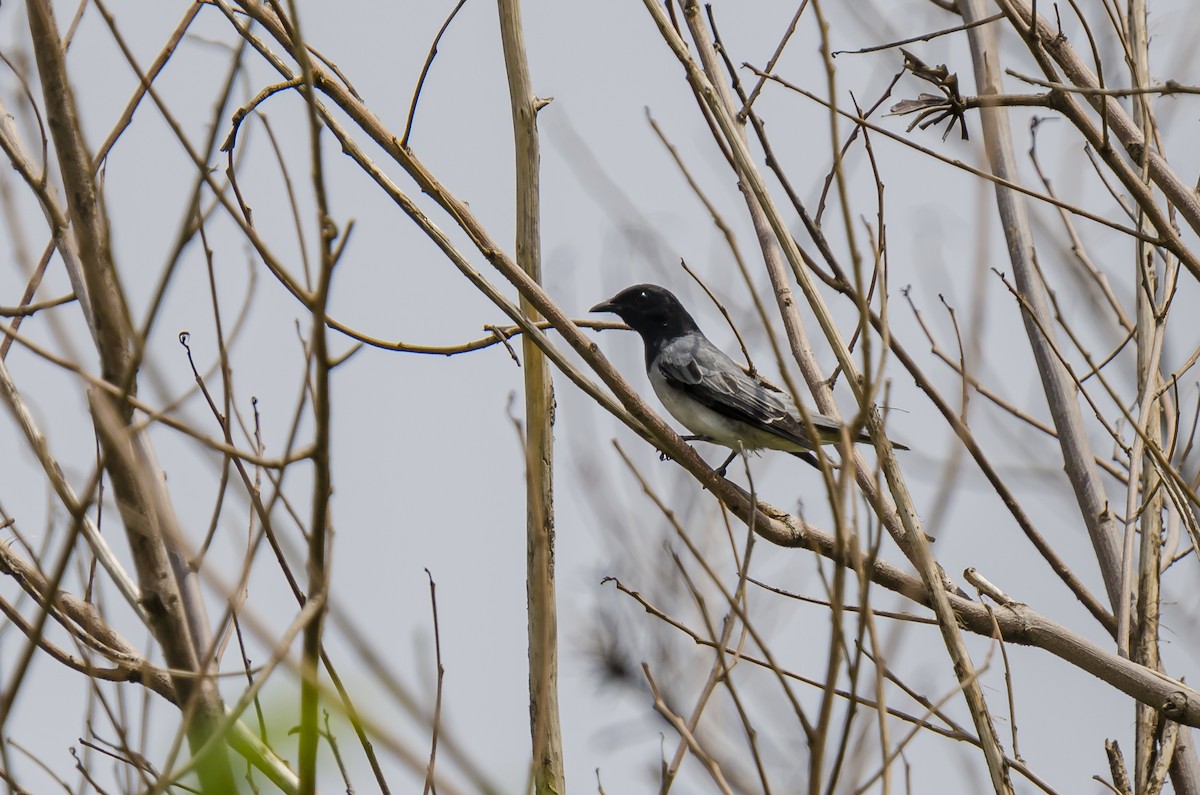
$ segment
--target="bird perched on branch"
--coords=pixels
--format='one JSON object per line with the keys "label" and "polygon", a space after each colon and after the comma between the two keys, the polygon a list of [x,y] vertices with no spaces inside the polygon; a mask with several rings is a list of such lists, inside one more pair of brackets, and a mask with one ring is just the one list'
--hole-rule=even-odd
{"label": "bird perched on branch", "polygon": [[[704,441],[727,447],[733,451],[717,471],[721,475],[740,450],[772,449],[788,452],[814,465],[818,463],[810,451],[816,447],[792,398],[755,375],[748,374],[727,355],[708,340],[689,313],[672,293],[658,285],[640,284],[626,288],[608,300],[593,306],[590,311],[615,313],[643,338],[647,373],[657,396],[672,416],[694,434],[688,441]],[[821,444],[836,443],[842,438],[842,423],[811,410],[808,415]],[[864,430],[852,437],[854,442],[871,442]],[[896,450],[910,449],[892,442]]]}

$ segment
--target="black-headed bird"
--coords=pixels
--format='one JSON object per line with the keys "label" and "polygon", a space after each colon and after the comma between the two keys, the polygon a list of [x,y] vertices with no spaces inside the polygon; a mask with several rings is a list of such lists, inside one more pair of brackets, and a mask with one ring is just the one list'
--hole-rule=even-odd
{"label": "black-headed bird", "polygon": [[[654,284],[637,284],[623,290],[610,299],[593,306],[590,311],[615,313],[644,339],[646,368],[652,387],[670,414],[693,434],[688,441],[704,441],[727,447],[734,451],[717,471],[721,474],[741,449],[752,451],[766,449],[785,451],[817,465],[810,451],[816,447],[792,398],[758,377],[749,374],[706,338],[690,314],[670,291]],[[810,410],[808,416],[818,436],[817,444],[837,443],[842,438],[842,423]],[[859,431],[852,439],[856,442],[871,442],[865,431]],[[892,442],[895,449],[908,450],[906,446]]]}

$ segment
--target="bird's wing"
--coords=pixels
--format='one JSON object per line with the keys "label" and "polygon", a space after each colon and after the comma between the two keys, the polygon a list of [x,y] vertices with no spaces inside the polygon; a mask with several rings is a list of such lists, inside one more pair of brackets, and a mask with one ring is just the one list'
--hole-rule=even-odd
{"label": "bird's wing", "polygon": [[[813,447],[791,399],[783,393],[769,389],[764,383],[747,375],[727,356],[704,338],[694,335],[676,340],[662,349],[656,363],[659,370],[668,383],[714,411],[804,447]],[[838,432],[837,422],[815,413],[810,416],[824,440],[827,435],[835,439]]]}

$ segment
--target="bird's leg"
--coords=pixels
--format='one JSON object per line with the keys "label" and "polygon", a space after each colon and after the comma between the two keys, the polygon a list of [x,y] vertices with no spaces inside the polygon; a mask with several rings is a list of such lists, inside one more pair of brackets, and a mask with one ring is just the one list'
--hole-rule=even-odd
{"label": "bird's leg", "polygon": [[730,452],[730,454],[721,465],[715,470],[718,475],[725,477],[727,468],[739,454],[737,450]]}

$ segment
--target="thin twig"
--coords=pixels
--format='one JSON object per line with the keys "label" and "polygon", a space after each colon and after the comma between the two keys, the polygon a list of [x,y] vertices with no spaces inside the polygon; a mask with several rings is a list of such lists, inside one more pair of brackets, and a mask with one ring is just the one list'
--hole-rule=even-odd
{"label": "thin twig", "polygon": [[431,609],[434,633],[436,672],[436,687],[429,760],[422,795],[437,795],[436,783],[434,775],[438,743],[441,727],[441,714],[445,668],[442,661],[440,638],[440,628],[436,596],[436,583],[427,567],[425,571],[429,580]]}
{"label": "thin twig", "polygon": [[426,78],[438,51],[437,47],[442,37],[459,11],[465,4],[466,0],[459,0],[445,20],[435,36],[428,52],[411,99],[403,134],[400,139],[401,148],[407,148],[414,121],[418,101]]}

